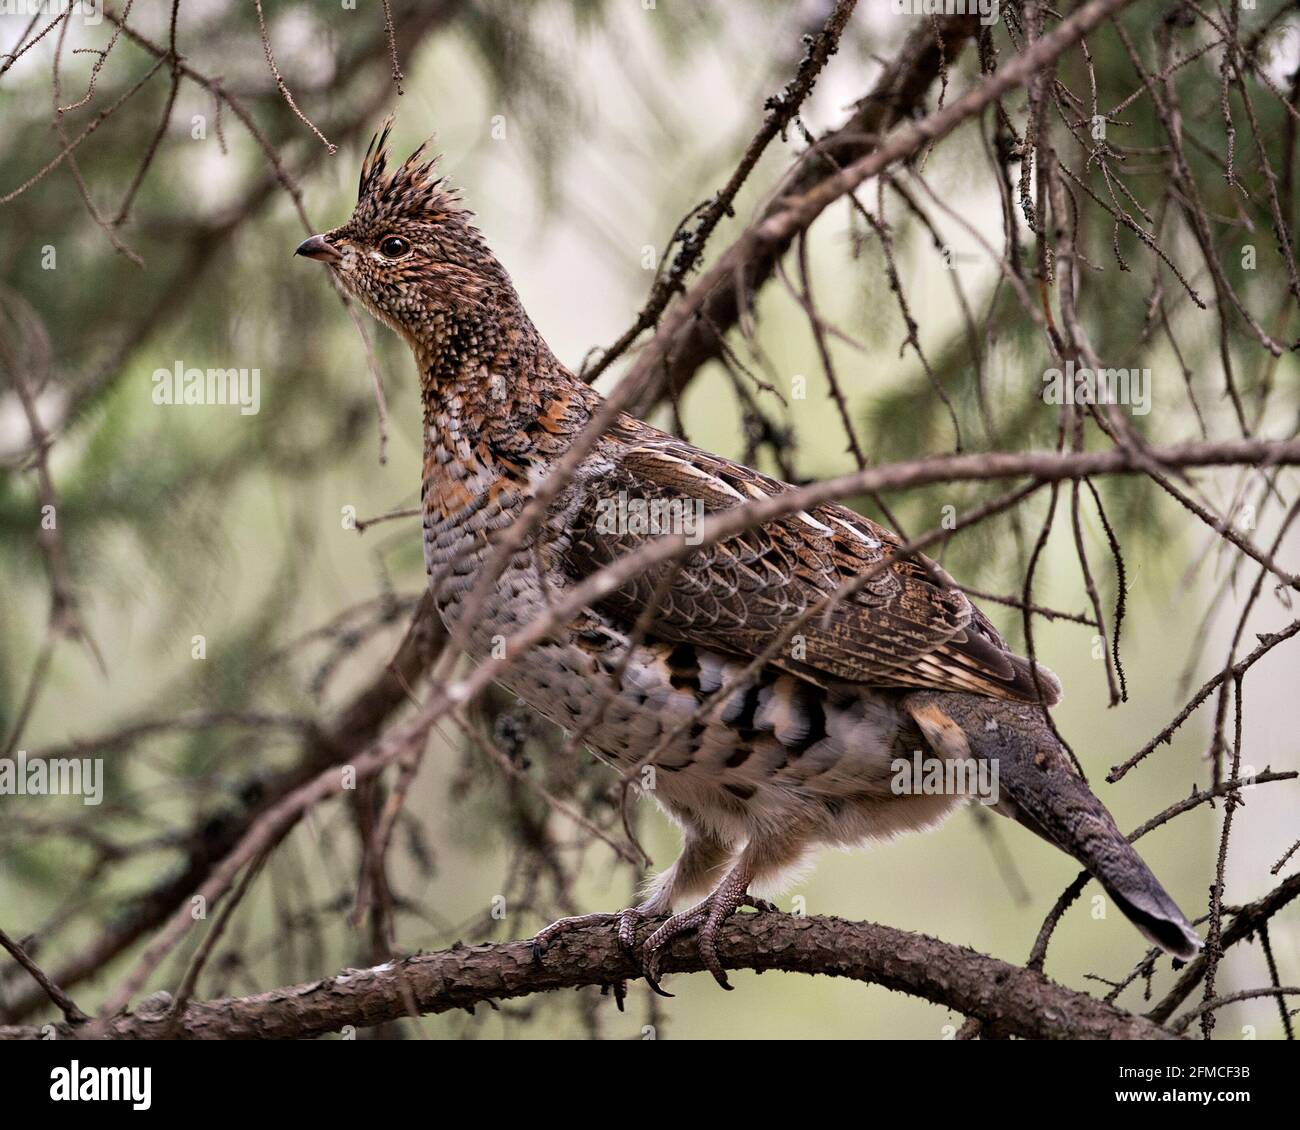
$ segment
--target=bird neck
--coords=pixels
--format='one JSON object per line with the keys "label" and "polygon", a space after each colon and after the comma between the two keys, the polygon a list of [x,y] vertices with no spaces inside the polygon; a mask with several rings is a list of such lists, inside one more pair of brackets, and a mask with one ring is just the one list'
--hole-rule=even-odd
{"label": "bird neck", "polygon": [[597,407],[601,397],[559,362],[512,292],[493,306],[490,314],[477,311],[473,317],[440,314],[414,349],[420,367],[426,455],[440,466],[468,468],[492,481],[502,477],[524,482],[566,451]]}

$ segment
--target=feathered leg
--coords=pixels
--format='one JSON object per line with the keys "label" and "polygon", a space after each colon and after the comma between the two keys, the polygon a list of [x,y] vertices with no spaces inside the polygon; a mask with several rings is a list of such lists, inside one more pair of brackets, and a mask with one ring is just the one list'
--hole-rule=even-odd
{"label": "feathered leg", "polygon": [[739,908],[746,906],[763,911],[775,912],[779,909],[769,902],[749,896],[748,889],[753,882],[775,875],[795,863],[802,854],[802,848],[783,838],[765,836],[752,839],[728,873],[706,898],[691,908],[675,915],[653,932],[641,948],[642,966],[648,982],[657,990],[659,960],[663,950],[675,937],[698,929],[698,946],[703,963],[724,989],[731,989],[717,953],[717,937],[723,923]]}

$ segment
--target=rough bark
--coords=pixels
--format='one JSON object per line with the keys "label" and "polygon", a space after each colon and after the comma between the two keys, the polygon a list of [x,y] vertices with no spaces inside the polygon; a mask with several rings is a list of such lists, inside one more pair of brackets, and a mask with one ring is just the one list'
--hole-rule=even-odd
{"label": "rough bark", "polygon": [[[874,984],[922,998],[984,1022],[989,1031],[1035,1039],[1171,1039],[1172,1033],[1146,1019],[1060,985],[1036,973],[925,935],[834,918],[765,913],[736,916],[722,931],[719,952],[725,968],[832,975]],[[578,929],[557,939],[540,963],[534,961],[529,941],[457,947],[364,970],[345,970],[329,979],[281,988],[250,997],[191,1003],[174,1030],[183,1039],[293,1039],[376,1025],[409,1014],[404,995],[407,988],[421,1013],[437,1013],[540,992],[605,984],[637,976],[635,968],[616,940],[613,926]],[[111,1039],[158,1039],[168,1027],[163,1009],[114,1017],[101,1035]],[[694,942],[689,936],[673,943],[660,966],[665,973],[699,972],[703,967]],[[42,1028],[0,1026],[0,1039],[41,1038]],[[73,1039],[92,1034],[88,1028],[57,1024],[57,1038]],[[719,1008],[726,1005],[719,989]]]}

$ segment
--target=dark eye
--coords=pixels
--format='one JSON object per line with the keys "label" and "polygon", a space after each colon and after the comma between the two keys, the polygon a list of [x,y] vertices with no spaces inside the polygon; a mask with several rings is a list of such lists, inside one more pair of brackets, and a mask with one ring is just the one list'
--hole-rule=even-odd
{"label": "dark eye", "polygon": [[379,245],[379,249],[384,256],[391,259],[398,259],[407,254],[412,249],[409,241],[401,237],[391,235],[384,238]]}

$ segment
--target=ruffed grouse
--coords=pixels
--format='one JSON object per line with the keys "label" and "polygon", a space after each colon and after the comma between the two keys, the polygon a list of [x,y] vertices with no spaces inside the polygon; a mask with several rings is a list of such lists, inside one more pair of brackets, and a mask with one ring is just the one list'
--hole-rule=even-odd
{"label": "ruffed grouse", "polygon": [[[704,895],[651,932],[639,953],[653,985],[660,947],[680,933],[697,928],[703,960],[725,986],[715,942],[720,923],[749,899],[750,885],[770,882],[821,845],[849,845],[935,824],[959,803],[959,795],[897,790],[895,762],[913,757],[998,766],[998,808],[1083,863],[1148,940],[1184,959],[1202,944],[1188,922],[1079,776],[1045,722],[1039,700],[1058,701],[1059,682],[1011,652],[991,624],[935,564],[919,557],[893,559],[850,596],[821,607],[830,593],[898,548],[897,536],[848,508],[830,504],[774,520],[645,572],[553,634],[503,676],[507,688],[622,771],[652,759],[655,799],[683,830],[683,852],[630,911],[563,920],[538,934],[536,949],[573,924],[617,920],[624,945],[632,946],[637,924]],[[509,278],[454,193],[417,152],[390,172],[387,124],[366,153],[355,211],[344,225],[304,241],[297,253],[327,263],[346,289],[411,345],[421,374],[425,443],[422,502],[426,565],[440,615],[453,628],[502,531],[512,524],[602,401],[556,358],[527,316]],[[641,544],[647,535],[599,521],[611,498],[696,505],[714,512],[789,490],[789,486],[622,414],[600,437],[538,527],[501,573],[483,613],[460,629],[476,657],[545,612],[549,599]],[[780,647],[750,676],[745,668],[799,618],[799,648]]]}

